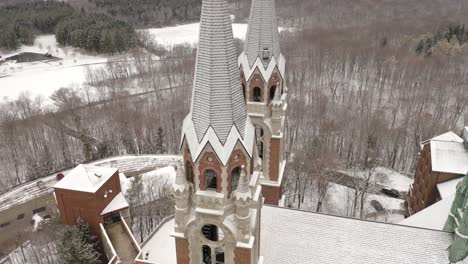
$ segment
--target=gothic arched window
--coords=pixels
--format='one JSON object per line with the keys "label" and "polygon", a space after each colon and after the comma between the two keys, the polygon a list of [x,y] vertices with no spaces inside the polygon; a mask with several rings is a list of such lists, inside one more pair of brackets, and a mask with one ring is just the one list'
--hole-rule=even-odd
{"label": "gothic arched window", "polygon": [[215,248],[216,259],[216,263],[219,264],[224,264],[224,249],[222,247],[219,247]]}
{"label": "gothic arched window", "polygon": [[203,245],[202,249],[203,259],[203,263],[206,264],[212,264],[211,259],[211,248],[209,246],[205,245]]}
{"label": "gothic arched window", "polygon": [[256,102],[260,102],[262,101],[261,90],[259,87],[254,87],[253,92],[253,101]]}
{"label": "gothic arched window", "polygon": [[208,184],[206,185],[208,190],[212,190],[216,191],[217,189],[217,177],[216,173],[212,170],[209,169],[205,171],[206,183]]}
{"label": "gothic arched window", "polygon": [[272,86],[270,89],[269,94],[269,99],[271,102],[274,98],[276,91],[276,86]]}
{"label": "gothic arched window", "polygon": [[239,167],[235,167],[237,168],[234,168],[231,174],[232,187],[232,191],[236,190],[238,186],[239,181],[241,172],[241,168]]}

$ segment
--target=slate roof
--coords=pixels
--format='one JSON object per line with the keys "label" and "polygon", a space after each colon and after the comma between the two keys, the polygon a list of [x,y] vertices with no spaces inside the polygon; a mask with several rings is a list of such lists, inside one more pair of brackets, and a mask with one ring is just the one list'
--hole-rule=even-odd
{"label": "slate roof", "polygon": [[226,0],[203,0],[202,7],[199,41],[195,72],[192,100],[191,115],[198,141],[201,142],[210,125],[223,145],[226,141],[233,125],[237,128],[239,133],[243,138],[245,130],[247,117],[245,104],[241,90],[240,73],[237,64],[237,57],[233,39],[232,27],[228,10],[228,5]]}
{"label": "slate roof", "polygon": [[411,264],[417,263],[422,264],[449,263],[447,249],[452,240],[450,233],[426,229],[347,218],[267,206],[262,207],[261,247],[260,251],[264,258],[264,263],[274,264],[293,263],[310,263],[333,264],[341,263],[366,264]]}
{"label": "slate roof", "polygon": [[[452,234],[448,232],[348,218],[308,212],[265,205],[262,208],[261,224],[260,253],[264,258],[263,263],[276,264],[292,263],[297,264],[307,264],[311,263],[330,264],[434,264],[449,263],[447,250],[452,240]],[[175,239],[171,236],[175,222],[171,220],[161,225],[142,245],[144,254],[149,253],[149,261],[154,261],[161,264],[176,264]]]}
{"label": "slate roof", "polygon": [[[263,51],[267,47],[276,59],[278,62],[280,55],[280,51],[278,27],[276,12],[275,0],[253,0],[251,8],[248,28],[244,51],[247,56],[250,66],[252,66],[260,55],[260,59]],[[264,67],[268,66],[270,60],[262,60]]]}

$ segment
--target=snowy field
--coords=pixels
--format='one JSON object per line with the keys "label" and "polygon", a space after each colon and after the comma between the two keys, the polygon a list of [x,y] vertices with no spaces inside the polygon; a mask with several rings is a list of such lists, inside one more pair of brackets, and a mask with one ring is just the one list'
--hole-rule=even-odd
{"label": "snowy field", "polygon": [[[154,28],[146,29],[149,33],[154,39],[157,42],[167,47],[179,44],[185,44],[194,45],[198,43],[199,31],[199,23],[191,23],[193,24],[177,25],[179,26],[160,28]],[[234,37],[239,39],[244,40],[247,32],[247,24],[243,24],[233,23],[233,33]]]}
{"label": "snowy field", "polygon": [[7,54],[0,54],[3,57],[8,57],[15,54],[23,52],[33,52],[42,54],[49,53],[53,56],[62,59],[48,62],[44,61],[40,62],[16,63],[8,62],[4,64],[0,65],[0,93],[1,99],[14,100],[22,93],[26,92],[33,96],[43,96],[45,100],[56,90],[63,87],[80,87],[85,83],[87,67],[93,68],[102,66],[108,59],[103,56],[94,56],[82,54],[79,50],[71,47],[60,47],[56,41],[54,35],[43,35],[36,38],[33,46],[23,46],[18,50],[13,53]]}

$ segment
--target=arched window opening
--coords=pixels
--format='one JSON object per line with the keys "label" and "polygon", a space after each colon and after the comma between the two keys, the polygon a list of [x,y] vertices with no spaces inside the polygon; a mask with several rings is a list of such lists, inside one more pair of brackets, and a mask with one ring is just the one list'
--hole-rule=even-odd
{"label": "arched window opening", "polygon": [[217,177],[216,173],[212,170],[206,170],[205,172],[207,187],[208,190],[212,190],[216,191],[217,189]]}
{"label": "arched window opening", "polygon": [[217,247],[216,249],[215,247],[216,260],[216,264],[224,264],[224,249],[221,247]]}
{"label": "arched window opening", "polygon": [[193,183],[194,176],[193,175],[193,169],[191,164],[188,160],[186,163],[186,179],[188,182]]}
{"label": "arched window opening", "polygon": [[253,101],[256,102],[260,102],[262,101],[261,90],[259,87],[254,87],[253,92]]}
{"label": "arched window opening", "polygon": [[272,86],[270,89],[269,96],[270,101],[272,101],[274,98],[276,91],[276,86]]}
{"label": "arched window opening", "polygon": [[239,181],[241,172],[241,168],[239,167],[235,167],[237,168],[234,168],[231,174],[232,187],[232,191],[236,190],[238,186]]}
{"label": "arched window opening", "polygon": [[222,229],[215,225],[204,225],[201,230],[206,239],[216,242],[217,241],[222,241],[224,238],[224,234],[222,230]]}
{"label": "arched window opening", "polygon": [[209,246],[205,245],[202,248],[203,259],[203,263],[206,264],[212,264],[211,261],[211,248]]}

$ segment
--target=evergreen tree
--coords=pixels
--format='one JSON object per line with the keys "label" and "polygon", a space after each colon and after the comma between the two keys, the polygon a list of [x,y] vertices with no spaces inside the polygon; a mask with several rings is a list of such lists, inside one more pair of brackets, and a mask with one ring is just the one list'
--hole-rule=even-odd
{"label": "evergreen tree", "polygon": [[57,248],[58,253],[61,264],[100,264],[100,253],[96,249],[96,243],[95,238],[90,234],[89,227],[80,220],[79,220],[76,226],[67,226],[61,233],[59,237],[59,241],[60,243]]}

